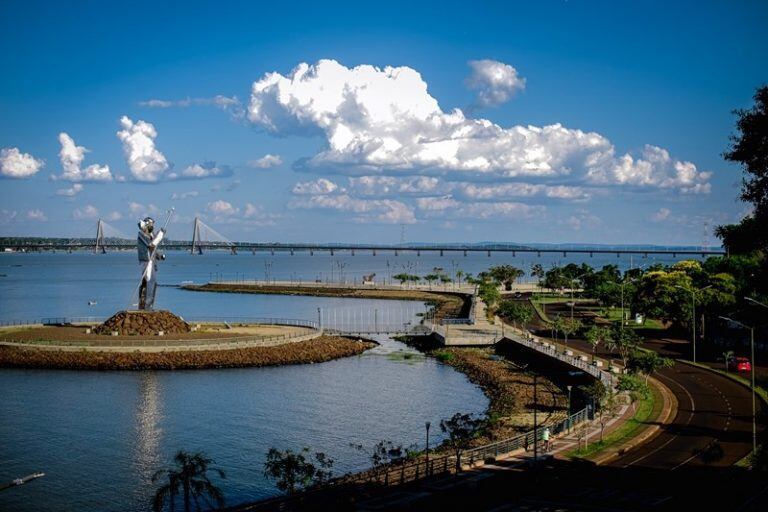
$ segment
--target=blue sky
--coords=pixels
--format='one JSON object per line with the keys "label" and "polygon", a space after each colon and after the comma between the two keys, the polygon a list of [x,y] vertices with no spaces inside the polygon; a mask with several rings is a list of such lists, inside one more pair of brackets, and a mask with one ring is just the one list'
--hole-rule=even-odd
{"label": "blue sky", "polygon": [[748,210],[737,200],[740,170],[721,159],[734,123],[731,109],[749,106],[755,88],[766,82],[768,5],[763,2],[488,2],[286,3],[190,2],[180,5],[134,2],[128,7],[105,2],[24,2],[0,3],[0,54],[4,78],[0,83],[0,235],[91,236],[97,217],[132,237],[138,217],[176,207],[171,237],[187,238],[195,214],[229,239],[264,241],[399,241],[403,224],[408,241],[473,241],[701,244],[707,226],[737,221]]}

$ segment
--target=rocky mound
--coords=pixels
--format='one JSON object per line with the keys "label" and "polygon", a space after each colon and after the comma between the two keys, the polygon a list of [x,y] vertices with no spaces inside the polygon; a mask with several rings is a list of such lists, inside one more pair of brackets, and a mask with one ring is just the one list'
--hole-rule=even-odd
{"label": "rocky mound", "polygon": [[122,335],[154,335],[161,331],[167,334],[190,333],[190,326],[180,318],[169,311],[120,311],[94,329],[94,333],[108,335],[115,331]]}

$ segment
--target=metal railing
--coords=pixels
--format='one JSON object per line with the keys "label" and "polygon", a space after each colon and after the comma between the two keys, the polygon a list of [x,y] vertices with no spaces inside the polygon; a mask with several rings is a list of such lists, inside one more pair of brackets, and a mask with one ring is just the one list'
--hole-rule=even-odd
{"label": "metal railing", "polygon": [[226,349],[242,347],[263,346],[270,346],[280,342],[284,343],[294,339],[304,338],[317,331],[308,329],[303,332],[264,336],[255,335],[251,336],[237,336],[214,338],[202,338],[171,341],[167,340],[162,337],[157,337],[150,339],[113,339],[102,336],[97,340],[23,340],[5,339],[0,333],[0,343],[16,345],[27,345],[39,346],[97,348],[140,347],[161,349],[165,351],[182,351],[196,348],[210,348]]}
{"label": "metal railing", "polygon": [[[243,325],[248,324],[271,325],[302,327],[314,329],[318,329],[319,327],[316,321],[302,319],[296,319],[273,317],[250,317],[228,316],[221,317],[211,316],[209,317],[203,316],[184,319],[188,324],[202,323],[219,323],[238,324]],[[35,319],[17,320],[6,320],[0,321],[0,327],[9,326],[38,325],[42,324],[47,326],[85,324],[97,324],[102,323],[109,317],[99,316],[75,316],[71,317],[47,317]]]}
{"label": "metal railing", "polygon": [[570,355],[558,350],[557,346],[550,342],[543,341],[527,332],[522,335],[512,332],[508,329],[503,337],[525,346],[566,363],[574,367],[582,370],[599,380],[611,388],[615,388],[616,384],[616,378],[611,374],[603,370],[595,364],[586,361],[575,355]]}
{"label": "metal railing", "polygon": [[461,457],[465,463],[473,464],[477,461],[486,460],[492,457],[495,458],[501,455],[534,446],[534,442],[542,441],[543,432],[546,427],[550,430],[551,435],[556,435],[564,432],[573,427],[591,419],[591,409],[587,407],[553,424],[545,424],[540,426],[536,429],[505,440],[492,443],[463,451]]}

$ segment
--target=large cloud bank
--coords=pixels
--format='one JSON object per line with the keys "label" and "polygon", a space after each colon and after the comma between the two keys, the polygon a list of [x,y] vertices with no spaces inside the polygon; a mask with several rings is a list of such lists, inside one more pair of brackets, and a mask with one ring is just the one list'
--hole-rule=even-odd
{"label": "large cloud bank", "polygon": [[322,60],[313,65],[302,63],[289,74],[269,73],[253,84],[247,117],[253,123],[276,135],[304,134],[324,136],[327,146],[302,164],[308,168],[326,169],[353,174],[441,174],[457,176],[481,176],[486,179],[505,180],[524,178],[544,180],[568,178],[571,182],[604,186],[620,185],[641,188],[667,189],[687,193],[709,193],[709,173],[698,171],[694,164],[674,159],[662,148],[647,146],[639,156],[619,155],[609,140],[600,134],[569,128],[556,124],[541,127],[520,125],[504,128],[488,120],[467,118],[461,110],[443,111],[418,72],[408,67],[387,67],[382,69],[368,65],[348,68],[332,60]]}

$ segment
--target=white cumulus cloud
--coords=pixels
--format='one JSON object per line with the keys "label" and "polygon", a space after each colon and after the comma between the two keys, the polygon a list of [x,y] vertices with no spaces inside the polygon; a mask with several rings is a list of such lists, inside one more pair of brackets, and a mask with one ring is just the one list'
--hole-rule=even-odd
{"label": "white cumulus cloud", "polygon": [[217,95],[212,97],[198,98],[188,98],[180,100],[170,100],[152,99],[140,102],[139,103],[140,106],[153,108],[167,108],[178,107],[183,108],[191,106],[213,106],[222,110],[237,111],[242,112],[242,105],[239,99],[235,96],[230,97],[222,95]]}
{"label": "white cumulus cloud", "polygon": [[175,192],[171,194],[170,199],[173,200],[180,200],[197,197],[200,193],[197,191],[188,191],[190,192],[177,193]]}
{"label": "white cumulus cloud", "polygon": [[461,202],[450,196],[444,197],[425,197],[416,199],[417,206],[426,216],[433,217],[455,219],[502,220],[524,219],[543,214],[546,208],[538,205],[531,205],[510,201],[489,203],[479,202]]}
{"label": "white cumulus cloud", "polygon": [[48,219],[44,212],[39,209],[34,209],[26,211],[26,216],[27,220],[40,222],[47,221]]}
{"label": "white cumulus cloud", "polygon": [[595,165],[591,166],[587,174],[587,179],[594,184],[612,184],[629,185],[642,187],[649,186],[664,189],[677,189],[686,194],[710,193],[711,185],[708,181],[712,173],[698,171],[694,163],[674,160],[666,149],[646,144],[642,152],[642,156],[637,158],[627,154],[617,159],[614,158],[612,148],[605,154],[595,153],[592,157]]}
{"label": "white cumulus cloud", "polygon": [[400,201],[386,199],[382,200],[364,199],[353,198],[346,194],[337,195],[318,195],[303,197],[290,202],[288,206],[292,208],[315,209],[326,209],[357,214],[352,220],[363,223],[411,224],[416,222],[413,208]]}
{"label": "white cumulus cloud", "polygon": [[91,205],[86,205],[85,207],[73,209],[72,216],[75,220],[87,220],[94,219],[98,218],[99,214],[98,210],[95,206]]}
{"label": "white cumulus cloud", "polygon": [[102,166],[95,164],[82,168],[82,164],[88,149],[82,146],[77,146],[72,138],[67,133],[61,132],[58,137],[61,147],[59,155],[63,170],[63,174],[59,178],[64,180],[76,182],[83,181],[112,181],[112,176],[108,165]]}
{"label": "white cumulus cloud", "polygon": [[259,169],[266,169],[281,165],[282,163],[282,158],[278,155],[267,154],[259,159],[249,161],[248,164],[251,167]]}
{"label": "white cumulus cloud", "polygon": [[228,217],[238,214],[239,209],[235,207],[230,203],[226,201],[221,200],[217,200],[207,204],[206,210],[211,213],[218,217]]}
{"label": "white cumulus cloud", "polygon": [[296,183],[292,190],[292,194],[303,195],[321,195],[330,194],[338,190],[337,184],[325,178],[320,178],[314,181],[302,182]]}
{"label": "white cumulus cloud", "polygon": [[128,210],[132,217],[140,217],[142,218],[148,216],[156,215],[160,213],[159,209],[156,205],[152,204],[145,205],[141,203],[131,201],[128,204]]}
{"label": "white cumulus cloud", "polygon": [[444,112],[428,91],[427,84],[416,70],[408,67],[387,67],[382,69],[367,65],[348,68],[332,60],[322,60],[314,65],[302,63],[286,76],[274,72],[253,83],[247,117],[253,123],[278,136],[291,134],[322,135],[328,144],[324,149],[298,165],[312,169],[327,169],[354,174],[457,174],[481,176],[499,180],[526,176],[550,179],[568,177],[569,181],[677,190],[690,193],[708,192],[710,173],[699,172],[694,164],[672,159],[664,149],[666,158],[657,151],[646,149],[638,159],[628,154],[617,157],[615,148],[607,138],[597,133],[567,128],[558,123],[541,127],[520,125],[504,128],[488,120],[467,118],[460,109]]}
{"label": "white cumulus cloud", "polygon": [[117,132],[117,136],[122,142],[124,154],[127,160],[128,166],[134,178],[139,181],[152,182],[158,181],[169,165],[165,157],[155,146],[155,140],[157,132],[152,124],[141,120],[134,123],[129,117],[123,116],[120,121],[122,129]]}
{"label": "white cumulus cloud", "polygon": [[452,185],[441,182],[438,178],[429,176],[394,177],[392,176],[362,176],[349,178],[350,189],[358,195],[371,196],[408,195],[431,195],[445,193],[452,189]]}
{"label": "white cumulus cloud", "polygon": [[73,197],[80,193],[84,188],[82,184],[78,183],[74,183],[70,188],[59,189],[56,191],[56,195],[68,197]]}
{"label": "white cumulus cloud", "polygon": [[651,219],[655,222],[660,222],[669,218],[671,214],[671,210],[667,208],[661,207],[658,211],[651,215]]}
{"label": "white cumulus cloud", "polygon": [[173,173],[168,175],[168,179],[200,179],[214,177],[227,177],[232,175],[232,170],[229,166],[223,165],[219,165],[217,166],[215,162],[207,162],[202,164],[194,164],[187,167],[179,174]]}
{"label": "white cumulus cloud", "polygon": [[44,161],[36,158],[27,153],[23,153],[16,147],[0,149],[0,175],[9,178],[25,178],[35,175],[44,165]]}
{"label": "white cumulus cloud", "polygon": [[512,197],[535,197],[539,196],[556,199],[582,201],[591,198],[589,191],[582,187],[559,185],[532,184],[519,182],[488,185],[481,185],[464,182],[456,184],[457,193],[469,199],[487,201],[497,201]]}
{"label": "white cumulus cloud", "polygon": [[513,66],[495,60],[483,59],[468,62],[472,72],[465,82],[468,88],[477,92],[477,106],[483,107],[496,106],[509,101],[516,92],[525,89],[526,79],[521,77]]}

